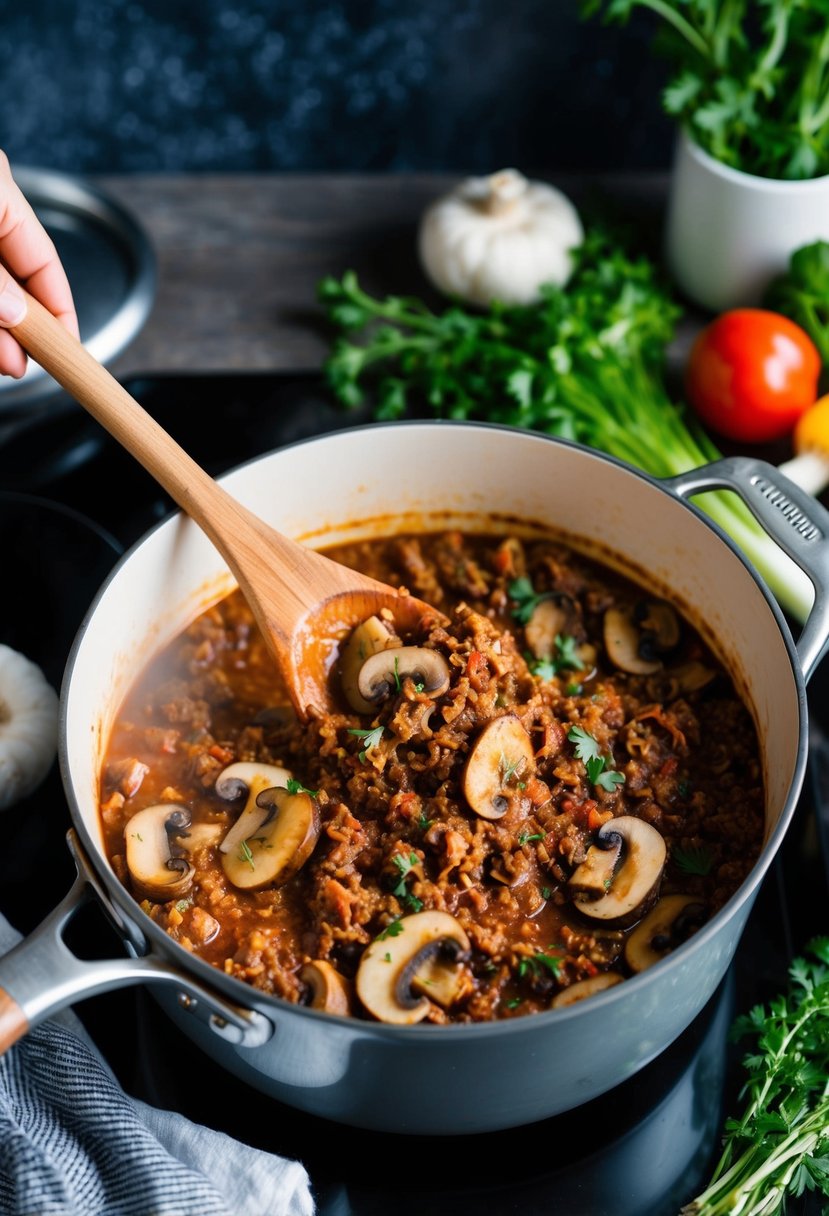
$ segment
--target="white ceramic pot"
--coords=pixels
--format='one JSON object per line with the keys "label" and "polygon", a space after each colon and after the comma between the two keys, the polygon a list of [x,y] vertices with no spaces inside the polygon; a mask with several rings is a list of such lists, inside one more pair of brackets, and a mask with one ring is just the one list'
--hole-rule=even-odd
{"label": "white ceramic pot", "polygon": [[[97,598],[73,649],[62,692],[61,761],[80,876],[71,893],[39,929],[0,962],[0,1051],[43,1018],[74,1000],[123,984],[148,983],[180,1028],[224,1067],[281,1102],[342,1122],[387,1131],[436,1134],[479,1132],[526,1123],[575,1107],[629,1078],[682,1033],[709,1000],[728,968],[763,877],[784,837],[803,781],[807,743],[805,678],[820,658],[829,635],[829,515],[761,462],[731,459],[661,483],[617,461],[575,445],[514,429],[459,423],[413,423],[359,428],[290,446],[231,472],[222,482],[240,501],[282,531],[317,547],[379,534],[450,526],[511,531],[518,523],[556,531],[683,606],[733,673],[752,710],[760,736],[766,791],[766,832],[761,856],[741,888],[707,924],[659,965],[574,1006],[498,1023],[398,1026],[328,1014],[263,994],[186,951],[149,918],[114,874],[105,852],[99,816],[99,772],[117,707],[151,655],[233,584],[223,562],[199,528],[178,514],[155,529],[122,560]],[[816,582],[815,609],[796,648],[778,607],[727,538],[684,499],[703,490],[735,487]],[[124,938],[129,956],[90,961],[74,957],[62,939],[62,928],[92,888]],[[406,1102],[388,1102],[391,1076],[406,1076]]]}
{"label": "white ceramic pot", "polygon": [[799,181],[779,180],[750,175],[722,164],[700,149],[683,131],[678,141],[669,197],[666,236],[666,252],[669,268],[679,288],[692,302],[717,313],[734,307],[757,305],[770,280],[787,268],[790,255],[798,248],[819,239],[829,239],[829,176]]}

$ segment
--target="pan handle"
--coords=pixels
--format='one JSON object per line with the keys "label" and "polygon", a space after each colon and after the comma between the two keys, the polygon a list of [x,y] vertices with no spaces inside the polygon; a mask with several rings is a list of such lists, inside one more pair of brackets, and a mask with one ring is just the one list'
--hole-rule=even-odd
{"label": "pan handle", "polygon": [[240,1046],[255,1047],[267,1042],[275,1030],[269,1019],[259,1012],[237,1006],[197,980],[182,973],[152,950],[142,956],[90,961],[79,959],[64,942],[63,931],[76,913],[96,895],[107,913],[117,923],[121,923],[83,852],[74,830],[69,830],[68,841],[78,874],[67,895],[31,934],[0,959],[0,1055],[38,1023],[78,1000],[102,992],[140,983],[175,985],[181,1005],[205,1021],[217,1035]]}
{"label": "pan handle", "polygon": [[821,659],[829,640],[829,514],[822,505],[769,463],[749,457],[728,457],[663,481],[666,486],[684,499],[708,490],[727,489],[736,491],[768,534],[807,575],[815,589],[814,604],[796,646],[804,676],[807,681]]}

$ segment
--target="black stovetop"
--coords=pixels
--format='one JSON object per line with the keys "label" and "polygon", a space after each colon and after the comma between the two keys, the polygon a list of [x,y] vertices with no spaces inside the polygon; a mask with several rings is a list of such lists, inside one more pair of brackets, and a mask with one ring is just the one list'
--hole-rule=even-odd
{"label": "black stovetop", "polygon": [[[127,1090],[159,1106],[171,1108],[262,1148],[302,1159],[310,1171],[321,1216],[463,1216],[485,1210],[493,1216],[558,1213],[562,1216],[672,1216],[700,1189],[710,1170],[725,1106],[733,1104],[739,1082],[738,1051],[726,1042],[733,1011],[767,1000],[785,984],[788,961],[821,926],[812,913],[825,903],[826,887],[815,808],[829,792],[829,762],[821,728],[829,726],[829,691],[819,672],[809,693],[815,727],[813,781],[801,800],[788,838],[766,879],[729,975],[705,1010],[675,1044],[629,1082],[574,1112],[524,1128],[468,1138],[399,1137],[341,1127],[288,1109],[245,1086],[208,1059],[169,1021],[146,992],[131,989],[86,1001],[78,1011]],[[0,603],[0,639],[38,661],[56,685],[89,601],[120,553],[173,508],[162,491],[92,420],[68,401],[39,416],[0,419],[0,542],[11,557]],[[288,442],[351,425],[356,419],[334,407],[318,375],[148,376],[128,382],[129,391],[213,474]],[[29,931],[71,884],[72,865],[62,840],[71,821],[55,771],[38,792],[4,819],[7,847],[0,852],[0,908],[22,931]],[[102,915],[91,909],[81,913],[72,938],[75,949],[96,958],[121,947]],[[389,1102],[405,1102],[405,1076],[389,1080]]]}

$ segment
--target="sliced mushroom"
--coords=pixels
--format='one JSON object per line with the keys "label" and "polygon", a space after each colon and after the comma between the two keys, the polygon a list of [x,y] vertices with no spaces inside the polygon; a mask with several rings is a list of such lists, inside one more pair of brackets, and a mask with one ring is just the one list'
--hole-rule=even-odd
{"label": "sliced mushroom", "polygon": [[568,882],[568,887],[573,894],[593,899],[600,898],[609,890],[622,856],[623,839],[619,832],[604,835],[599,834],[596,843],[589,848],[585,860],[576,868]]}
{"label": "sliced mushroom", "polygon": [[401,647],[401,641],[384,623],[378,616],[372,616],[355,628],[342,647],[340,655],[340,675],[343,692],[350,706],[359,713],[365,714],[374,712],[376,705],[369,702],[358,690],[358,678],[365,661],[375,654],[391,647]]}
{"label": "sliced mushroom", "polygon": [[640,632],[639,654],[643,657],[657,657],[668,653],[678,645],[681,635],[679,619],[673,607],[664,600],[642,601],[634,607],[633,615]]}
{"label": "sliced mushroom", "polygon": [[706,909],[696,896],[678,894],[662,897],[630,935],[625,946],[625,959],[631,970],[638,973],[658,962],[681,944],[705,922]]}
{"label": "sliced mushroom", "polygon": [[605,612],[603,624],[604,644],[610,661],[619,669],[633,674],[642,675],[653,674],[663,667],[660,659],[642,657],[639,649],[641,633],[634,619],[633,609],[627,608],[610,608]]}
{"label": "sliced mushroom", "polygon": [[641,601],[634,605],[607,609],[604,619],[604,640],[609,659],[621,670],[643,675],[652,674],[662,668],[664,657],[678,645],[681,635],[679,619],[671,605],[664,601]]}
{"label": "sliced mushroom", "polygon": [[304,965],[299,972],[299,978],[309,987],[311,994],[310,1007],[345,1016],[351,1014],[352,1002],[352,985],[327,960],[314,960]]}
{"label": "sliced mushroom", "polygon": [[124,829],[127,865],[137,897],[160,902],[182,898],[190,888],[195,872],[180,846],[174,844],[176,837],[186,834],[190,824],[190,810],[176,804],[166,803],[145,808],[130,819]]}
{"label": "sliced mushroom", "polygon": [[510,782],[526,780],[534,771],[534,757],[531,739],[515,714],[505,714],[489,722],[478,737],[471,750],[463,773],[462,784],[463,794],[472,810],[481,817],[492,820],[501,818],[507,811]]}
{"label": "sliced mushroom", "polygon": [[263,820],[252,835],[240,839],[237,850],[223,853],[222,864],[226,875],[236,887],[246,890],[255,890],[270,884],[281,885],[293,877],[312,853],[320,832],[319,814],[315,801],[305,792],[290,794],[286,788],[267,788],[258,794],[256,806],[265,814]]}
{"label": "sliced mushroom", "polygon": [[621,816],[608,821],[597,831],[597,841],[603,843],[615,834],[621,837],[621,857],[615,869],[610,885],[602,896],[594,900],[576,893],[574,902],[579,911],[587,917],[623,926],[633,923],[645,913],[656,899],[667,855],[665,841],[659,832],[649,824],[632,816]]}
{"label": "sliced mushroom", "polygon": [[683,694],[697,691],[711,683],[716,678],[717,672],[710,667],[696,660],[692,660],[682,665],[671,668],[667,674],[677,692]]}
{"label": "sliced mushroom", "polygon": [[227,767],[220,775],[215,784],[215,792],[223,799],[232,800],[247,794],[246,804],[240,816],[227,833],[219,849],[225,854],[237,852],[241,843],[256,832],[268,816],[268,810],[258,807],[256,799],[264,789],[277,786],[283,787],[291,777],[290,771],[280,766],[254,762],[237,762]]}
{"label": "sliced mushroom", "polygon": [[429,697],[438,697],[448,690],[450,679],[449,666],[443,656],[436,651],[425,647],[405,646],[386,649],[367,658],[360,669],[358,677],[358,692],[367,703],[375,706],[402,685],[404,679],[409,676],[415,683],[423,686],[423,690]]}
{"label": "sliced mushroom", "polygon": [[551,1008],[565,1008],[622,982],[623,977],[618,972],[603,972],[586,979],[573,983],[558,993],[551,1002]]}
{"label": "sliced mushroom", "polygon": [[536,604],[525,626],[525,635],[527,643],[534,657],[541,660],[548,660],[553,657],[555,650],[555,638],[565,632],[567,614],[561,602],[550,599],[545,599]]}
{"label": "sliced mushroom", "polygon": [[182,841],[183,846],[190,855],[201,849],[219,844],[224,832],[223,825],[216,823],[199,823],[191,825]]}
{"label": "sliced mushroom", "polygon": [[470,950],[469,938],[457,920],[447,912],[428,909],[393,922],[394,934],[388,928],[376,938],[364,952],[356,976],[356,992],[367,1011],[380,1021],[403,1025],[416,1024],[428,1014],[431,1000],[448,1008],[463,989],[463,963]]}

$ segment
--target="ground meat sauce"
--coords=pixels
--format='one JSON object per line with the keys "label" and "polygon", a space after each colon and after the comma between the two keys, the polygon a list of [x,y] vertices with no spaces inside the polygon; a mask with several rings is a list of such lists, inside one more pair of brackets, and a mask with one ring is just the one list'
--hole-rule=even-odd
{"label": "ground meat sauce", "polygon": [[[756,732],[729,678],[688,622],[639,587],[556,541],[447,533],[356,543],[330,551],[338,560],[426,599],[449,618],[446,626],[424,622],[419,635],[383,642],[437,651],[449,676],[445,692],[389,658],[385,698],[362,714],[348,708],[301,724],[287,707],[269,656],[238,592],[204,613],[151,666],[118,715],[102,775],[101,810],[109,854],[118,875],[172,938],[224,972],[287,1000],[390,1021],[468,1022],[513,1017],[548,1009],[631,975],[671,951],[732,895],[757,859],[763,832],[763,795]],[[232,800],[217,795],[217,778],[238,762],[284,766],[293,780],[271,797],[270,819],[222,853],[220,845],[246,807],[246,787]],[[170,806],[168,874],[180,887],[150,895],[127,867],[131,817],[156,805]],[[263,886],[239,887],[231,880],[268,863],[269,829],[285,813],[286,798],[306,816],[288,844],[297,848],[294,864]]]}

